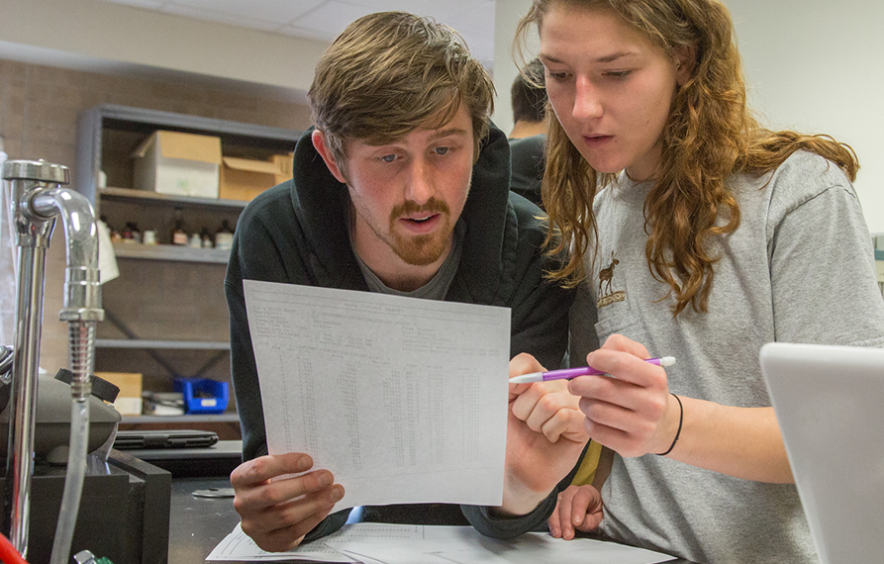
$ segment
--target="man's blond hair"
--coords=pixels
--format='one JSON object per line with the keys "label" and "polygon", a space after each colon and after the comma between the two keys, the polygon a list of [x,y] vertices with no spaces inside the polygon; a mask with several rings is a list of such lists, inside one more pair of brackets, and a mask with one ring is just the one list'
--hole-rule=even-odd
{"label": "man's blond hair", "polygon": [[356,139],[371,144],[381,144],[400,139],[417,128],[435,129],[448,122],[464,103],[471,117],[477,158],[481,140],[487,135],[489,116],[493,108],[494,87],[482,64],[472,57],[462,38],[451,29],[432,20],[403,12],[383,12],[365,16],[351,23],[326,51],[317,65],[314,80],[308,93],[315,127],[323,132],[334,157],[340,166],[344,165],[347,139]]}

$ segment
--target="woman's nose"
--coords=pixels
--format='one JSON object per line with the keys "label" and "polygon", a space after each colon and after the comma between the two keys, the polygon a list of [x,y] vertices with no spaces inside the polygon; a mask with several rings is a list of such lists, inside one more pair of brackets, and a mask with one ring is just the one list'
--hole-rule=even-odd
{"label": "woman's nose", "polygon": [[600,92],[587,77],[576,77],[574,106],[572,112],[574,118],[581,119],[592,119],[600,117],[604,112],[604,108]]}

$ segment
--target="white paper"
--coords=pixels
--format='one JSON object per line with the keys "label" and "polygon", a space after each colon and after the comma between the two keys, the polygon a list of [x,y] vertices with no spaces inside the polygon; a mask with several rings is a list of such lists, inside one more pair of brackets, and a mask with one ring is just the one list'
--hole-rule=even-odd
{"label": "white paper", "polygon": [[440,558],[439,563],[469,563],[490,562],[489,553],[504,562],[515,564],[535,564],[539,562],[554,562],[558,564],[653,564],[676,559],[671,555],[616,543],[584,538],[578,538],[570,540],[557,539],[546,533],[527,533],[510,540],[496,540],[481,535],[471,527],[435,527],[427,526],[423,542],[436,544],[432,548],[433,553]]}
{"label": "white paper", "polygon": [[507,415],[510,309],[376,294],[245,280],[244,285],[250,328],[261,389],[269,453],[304,452],[313,456],[316,467],[329,469],[347,492],[335,510],[354,506],[438,502],[496,506],[502,503]]}
{"label": "white paper", "polygon": [[313,562],[345,563],[356,562],[352,558],[330,547],[322,542],[317,542],[306,544],[291,551],[273,553],[264,551],[257,546],[254,541],[243,532],[240,524],[237,524],[233,531],[222,540],[213,550],[206,559],[207,562],[215,562],[232,561],[236,562],[249,561],[256,561],[301,560]]}
{"label": "white paper", "polygon": [[112,244],[108,227],[102,220],[96,222],[97,226],[99,250],[98,252],[99,262],[100,281],[103,284],[116,278],[119,276],[119,270]]}
{"label": "white paper", "polygon": [[206,561],[236,560],[245,561],[286,560],[293,561],[313,559],[317,561],[340,562],[346,560],[327,560],[329,558],[349,556],[355,561],[367,564],[535,564],[539,562],[554,562],[558,564],[653,564],[674,560],[675,556],[615,543],[583,538],[568,540],[556,539],[545,533],[527,533],[506,542],[483,536],[471,527],[456,527],[360,523],[346,526],[332,535],[305,545],[291,552],[271,553],[238,549],[236,553],[229,551],[229,557],[224,556],[219,548],[233,546],[244,547],[251,542],[238,527],[210,554]]}

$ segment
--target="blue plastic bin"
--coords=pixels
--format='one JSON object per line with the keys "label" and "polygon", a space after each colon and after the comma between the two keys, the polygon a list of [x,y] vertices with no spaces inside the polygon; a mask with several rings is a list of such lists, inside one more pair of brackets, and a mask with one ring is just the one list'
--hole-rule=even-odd
{"label": "blue plastic bin", "polygon": [[183,394],[184,399],[185,411],[191,414],[212,414],[225,412],[228,404],[229,396],[227,383],[205,378],[174,378],[174,390]]}

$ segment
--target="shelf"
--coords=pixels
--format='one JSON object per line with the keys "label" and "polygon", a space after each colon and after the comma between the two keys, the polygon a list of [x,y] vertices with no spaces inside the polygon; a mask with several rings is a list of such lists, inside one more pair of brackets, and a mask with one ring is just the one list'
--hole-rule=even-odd
{"label": "shelf", "polygon": [[237,414],[225,412],[226,413],[201,415],[184,415],[162,416],[152,415],[122,416],[121,424],[141,424],[172,423],[176,424],[185,423],[239,423],[239,418]]}
{"label": "shelf", "polygon": [[226,342],[190,341],[174,341],[154,340],[132,339],[95,339],[95,348],[141,349],[165,349],[188,350],[209,350],[224,351],[230,349],[230,344]]}
{"label": "shelf", "polygon": [[[128,133],[145,138],[159,129],[215,136],[220,137],[224,146],[244,148],[269,153],[283,154],[293,151],[303,132],[289,129],[237,122],[184,114],[107,104],[103,104],[81,112],[78,119],[77,138],[77,156],[73,187],[97,205],[102,196],[98,187],[98,178],[101,171],[105,130]],[[217,205],[217,201],[207,200]]]}
{"label": "shelf", "polygon": [[170,195],[152,191],[127,188],[111,187],[99,188],[100,197],[104,199],[119,199],[147,203],[202,206],[242,209],[247,205],[248,201],[211,198],[202,198],[187,196]]}
{"label": "shelf", "polygon": [[200,248],[172,245],[146,245],[139,243],[114,243],[113,247],[116,258],[189,262],[227,264],[230,250],[213,248]]}
{"label": "shelf", "polygon": [[[223,282],[224,270],[230,258],[230,250],[172,245],[169,237],[179,212],[190,235],[207,231],[211,234],[235,226],[248,201],[164,194],[136,188],[132,151],[157,130],[164,130],[220,137],[225,156],[259,160],[293,151],[302,135],[301,131],[175,113],[104,104],[80,112],[77,124],[77,152],[72,187],[91,201],[97,214],[119,229],[127,222],[138,222],[142,228],[156,231],[158,245],[114,241],[113,250],[119,263],[120,277],[104,290],[106,317],[117,329],[106,334],[117,338],[96,340],[96,364],[124,372],[149,373],[148,385],[166,389],[165,377],[205,377],[230,383],[230,345],[225,334],[228,319]],[[166,416],[144,415],[122,417],[125,424],[173,424],[179,427],[207,423],[239,424],[235,411],[222,413]],[[119,318],[111,313],[116,308]],[[138,337],[167,337],[147,339]]]}

